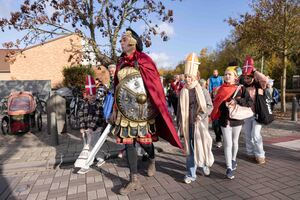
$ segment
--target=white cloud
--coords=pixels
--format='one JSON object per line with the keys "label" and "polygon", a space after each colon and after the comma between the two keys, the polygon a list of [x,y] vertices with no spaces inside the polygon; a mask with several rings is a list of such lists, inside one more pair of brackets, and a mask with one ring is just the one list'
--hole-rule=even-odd
{"label": "white cloud", "polygon": [[164,22],[158,25],[158,30],[160,33],[164,31],[166,32],[167,36],[169,36],[169,37],[174,35],[175,33],[174,28],[171,24]]}
{"label": "white cloud", "polygon": [[153,52],[148,55],[153,59],[157,66],[157,68],[172,68],[174,64],[173,64],[171,59],[166,53],[162,52],[159,53]]}
{"label": "white cloud", "polygon": [[[164,22],[160,23],[162,24],[158,24],[158,28],[157,29],[158,33],[160,33],[164,31],[165,31],[168,37],[175,35],[175,31],[173,26],[171,24]],[[144,24],[140,26],[140,30],[143,31],[149,27]],[[154,27],[155,24],[153,23],[150,25]]]}

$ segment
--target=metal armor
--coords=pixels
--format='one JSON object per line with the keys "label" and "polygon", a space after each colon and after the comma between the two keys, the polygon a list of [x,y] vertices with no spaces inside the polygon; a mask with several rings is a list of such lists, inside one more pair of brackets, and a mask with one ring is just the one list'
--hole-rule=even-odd
{"label": "metal armor", "polygon": [[144,85],[143,80],[138,70],[134,68],[130,67],[125,67],[118,72],[118,77],[120,81],[117,87],[115,92],[117,108],[118,108],[117,118],[116,123],[115,121],[116,126],[112,132],[118,134],[122,138],[134,138],[138,136],[143,138],[148,133],[155,133],[155,118],[157,114],[157,111],[151,102]]}

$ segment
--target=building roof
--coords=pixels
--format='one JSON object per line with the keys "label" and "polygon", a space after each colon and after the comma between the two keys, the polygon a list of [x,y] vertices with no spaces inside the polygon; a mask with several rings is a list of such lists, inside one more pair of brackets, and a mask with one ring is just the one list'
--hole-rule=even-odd
{"label": "building roof", "polygon": [[29,49],[44,45],[45,44],[61,39],[72,35],[74,34],[69,34],[49,40],[42,43],[31,46],[24,49],[0,49],[0,73],[9,73],[10,71],[10,66],[11,64],[8,59],[9,59],[8,55],[17,51],[25,51]]}

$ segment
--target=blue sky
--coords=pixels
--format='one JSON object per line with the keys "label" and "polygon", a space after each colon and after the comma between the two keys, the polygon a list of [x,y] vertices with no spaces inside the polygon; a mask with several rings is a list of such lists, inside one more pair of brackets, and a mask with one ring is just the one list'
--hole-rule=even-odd
{"label": "blue sky", "polygon": [[[176,64],[183,60],[188,53],[193,52],[199,53],[202,48],[215,49],[217,44],[226,38],[230,34],[231,28],[224,20],[230,16],[234,16],[235,17],[250,10],[248,5],[251,0],[184,0],[181,2],[168,0],[170,1],[164,1],[166,6],[174,11],[174,23],[170,24],[160,24],[161,28],[169,33],[170,41],[164,42],[158,37],[153,39],[151,47],[145,49],[156,62],[159,67],[167,67],[172,68],[176,66]],[[24,0],[0,0],[0,17],[7,16],[9,12],[18,8],[20,4]],[[12,32],[0,32],[0,44],[6,41],[14,40],[21,37],[23,33]],[[138,33],[142,33],[142,25],[135,25],[137,26],[132,26]]]}

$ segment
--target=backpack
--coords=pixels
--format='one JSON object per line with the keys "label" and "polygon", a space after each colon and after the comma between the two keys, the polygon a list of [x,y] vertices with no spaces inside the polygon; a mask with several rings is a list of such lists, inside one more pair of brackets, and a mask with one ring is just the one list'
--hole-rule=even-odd
{"label": "backpack", "polygon": [[272,99],[268,98],[268,97],[266,94],[265,90],[263,90],[263,95],[259,94],[258,93],[258,89],[256,89],[256,95],[255,114],[255,118],[257,122],[262,124],[267,125],[271,123],[274,119],[274,118],[271,107]]}

